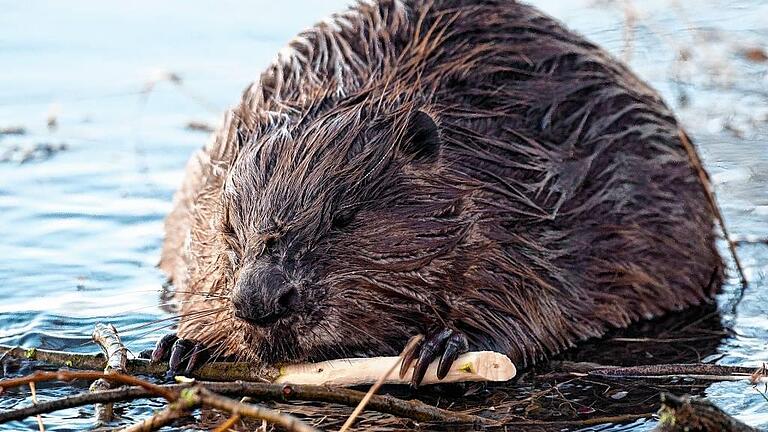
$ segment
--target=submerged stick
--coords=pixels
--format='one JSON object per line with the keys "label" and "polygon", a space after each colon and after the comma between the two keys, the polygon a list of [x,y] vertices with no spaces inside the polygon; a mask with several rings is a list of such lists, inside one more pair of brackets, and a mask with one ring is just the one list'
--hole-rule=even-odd
{"label": "submerged stick", "polygon": [[691,374],[716,376],[717,375],[738,375],[748,378],[759,368],[757,367],[721,365],[705,363],[680,363],[649,365],[627,366],[604,365],[595,363],[587,362],[558,361],[550,363],[558,371],[596,374],[616,376],[642,376],[665,375],[684,375]]}
{"label": "submerged stick", "polygon": [[578,376],[588,376],[597,378],[616,379],[661,379],[688,378],[705,381],[749,381],[753,384],[760,383],[768,383],[768,377],[758,373],[762,369],[753,367],[733,366],[700,363],[686,364],[662,364],[656,365],[622,366],[601,365],[596,363],[561,361],[553,364],[556,370]]}

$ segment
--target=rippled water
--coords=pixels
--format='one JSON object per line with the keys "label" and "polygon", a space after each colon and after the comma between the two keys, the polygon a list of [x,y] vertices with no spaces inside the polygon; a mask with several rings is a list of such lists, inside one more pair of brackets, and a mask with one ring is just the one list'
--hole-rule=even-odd
{"label": "rippled water", "polygon": [[[207,140],[207,134],[186,129],[191,120],[216,124],[223,109],[237,102],[239,94],[293,34],[346,4],[344,0],[226,1],[213,4],[201,1],[143,2],[46,1],[0,1],[0,128],[23,125],[28,134],[0,136],[0,343],[79,351],[94,351],[89,342],[94,323],[105,320],[124,330],[124,339],[135,352],[151,346],[159,333],[133,328],[167,316],[158,304],[164,278],[156,268],[163,234],[162,222],[189,155]],[[624,2],[543,0],[535,3],[617,55],[625,55],[634,69],[663,93],[695,139],[713,179],[729,228],[738,238],[768,238],[768,63],[750,62],[739,55],[745,48],[768,45],[768,3],[760,0],[683,2],[662,1],[638,2],[631,49],[627,51]],[[768,360],[768,244],[745,244],[738,250],[751,283],[734,315],[724,311],[723,318],[737,333],[720,346],[722,364],[756,365]],[[746,383],[712,384],[705,393],[726,410],[752,425],[768,426],[768,403]],[[44,418],[49,431],[92,427],[91,409],[66,410]],[[145,402],[126,406],[125,421],[138,419],[159,405]],[[0,410],[28,401],[25,394],[12,393],[0,398]],[[739,288],[734,277],[719,300],[728,305]],[[611,430],[648,430],[654,423],[645,421]],[[181,86],[157,78],[177,73],[183,81]],[[31,422],[2,425],[5,430],[37,426]],[[41,398],[59,393],[43,385]],[[47,127],[48,117],[56,119],[56,128]]]}

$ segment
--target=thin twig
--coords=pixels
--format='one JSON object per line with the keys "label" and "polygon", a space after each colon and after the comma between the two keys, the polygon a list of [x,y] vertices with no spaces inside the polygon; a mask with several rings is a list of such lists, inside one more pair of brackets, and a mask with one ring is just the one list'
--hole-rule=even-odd
{"label": "thin twig", "polygon": [[682,378],[687,378],[702,381],[741,381],[746,380],[754,383],[768,383],[768,377],[755,375],[755,368],[706,364],[668,364],[633,366],[625,367],[598,365],[591,363],[562,362],[556,365],[560,371],[570,372],[574,376],[586,376],[609,379],[643,379],[652,380]]}
{"label": "thin twig", "polygon": [[644,343],[659,344],[668,343],[677,344],[690,342],[694,342],[713,339],[718,340],[723,338],[726,334],[725,332],[717,334],[682,338],[633,338],[615,337],[608,340],[613,342],[636,343]]}
{"label": "thin twig", "polygon": [[748,284],[743,267],[740,261],[733,241],[730,236],[720,209],[716,199],[714,190],[697,152],[685,133],[681,128],[678,134],[683,145],[693,166],[696,171],[712,211],[714,213],[735,263],[738,272],[741,280],[742,289],[739,297],[734,305],[734,308],[738,304],[741,299]]}
{"label": "thin twig", "polygon": [[[33,403],[36,404],[38,403],[35,384],[34,382],[30,382],[29,385],[31,393]],[[42,418],[40,414],[39,413],[36,417],[39,429],[40,432],[45,432],[45,427],[43,423]]]}
{"label": "thin twig", "polygon": [[363,410],[370,400],[372,396],[376,393],[386,380],[392,373],[403,361],[403,353],[409,352],[413,347],[423,339],[423,335],[419,335],[411,339],[398,358],[386,372],[373,384],[341,428],[339,432],[346,432],[351,427],[355,420]]}
{"label": "thin twig", "polygon": [[186,397],[183,395],[176,401],[171,403],[163,409],[137,423],[121,429],[120,432],[150,432],[155,431],[169,424],[175,420],[188,414],[189,411],[200,405],[199,399]]}
{"label": "thin twig", "polygon": [[218,426],[214,431],[215,432],[227,432],[233,425],[239,421],[240,421],[241,417],[239,414],[232,414],[229,418]]}
{"label": "thin twig", "polygon": [[733,241],[733,243],[737,246],[756,244],[768,245],[768,238],[761,238],[755,237],[757,238],[738,238]]}
{"label": "thin twig", "polygon": [[[229,418],[218,426],[213,432],[226,432],[236,423],[241,420],[241,416],[238,414],[232,414]],[[246,403],[251,401],[249,397],[244,397],[240,399],[240,403]]]}
{"label": "thin twig", "polygon": [[625,0],[623,9],[624,15],[624,30],[623,34],[624,44],[622,51],[622,59],[625,63],[629,64],[631,61],[633,53],[634,35],[638,14],[631,0]]}
{"label": "thin twig", "polygon": [[0,424],[20,420],[43,413],[49,413],[71,408],[99,403],[128,401],[146,398],[153,398],[160,397],[142,387],[123,387],[123,388],[95,393],[83,393],[46,401],[20,408],[0,412]]}
{"label": "thin twig", "polygon": [[177,396],[174,392],[166,387],[153,384],[141,379],[128,375],[113,373],[107,373],[95,371],[62,371],[53,372],[47,371],[38,371],[26,376],[18,378],[0,380],[0,393],[5,390],[25,385],[34,382],[85,380],[94,380],[102,378],[112,382],[116,382],[128,385],[138,386],[147,390],[151,393],[162,397],[169,401],[174,401]]}
{"label": "thin twig", "polygon": [[202,404],[208,406],[243,416],[266,420],[267,422],[278,425],[287,430],[293,432],[319,432],[319,430],[302,422],[293,416],[281,413],[279,411],[256,405],[242,403],[237,401],[214,393],[202,386],[197,386],[190,392],[196,392]]}
{"label": "thin twig", "polygon": [[316,428],[312,427],[293,416],[268,408],[240,402],[214,393],[198,384],[191,388],[183,389],[179,394],[178,400],[162,410],[138,423],[122,429],[121,432],[149,432],[157,430],[169,424],[173,421],[185,415],[193,408],[204,405],[237,415],[266,420],[270,423],[278,425],[290,432],[320,432]]}
{"label": "thin twig", "polygon": [[20,349],[20,346],[16,345],[16,346],[11,347],[0,345],[0,349],[4,349],[5,351],[0,357],[0,364],[7,357],[8,357],[11,352],[17,349]]}

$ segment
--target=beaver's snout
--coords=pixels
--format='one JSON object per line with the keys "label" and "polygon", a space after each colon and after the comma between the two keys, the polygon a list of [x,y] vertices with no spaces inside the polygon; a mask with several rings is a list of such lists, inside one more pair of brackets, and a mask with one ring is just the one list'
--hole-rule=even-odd
{"label": "beaver's snout", "polygon": [[277,268],[268,271],[240,277],[235,287],[232,298],[232,303],[235,316],[257,326],[270,326],[282,318],[291,314],[298,300],[298,292],[295,287],[289,285],[285,276]]}

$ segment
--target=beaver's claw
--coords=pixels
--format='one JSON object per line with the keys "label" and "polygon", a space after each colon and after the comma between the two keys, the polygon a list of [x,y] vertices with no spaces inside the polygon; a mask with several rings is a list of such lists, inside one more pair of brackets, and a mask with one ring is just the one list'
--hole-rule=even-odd
{"label": "beaver's claw", "polygon": [[437,377],[442,380],[447,374],[451,366],[459,355],[468,351],[468,341],[464,334],[455,330],[447,328],[442,328],[429,333],[426,337],[416,344],[407,344],[411,347],[402,353],[403,360],[400,371],[400,378],[404,377],[412,363],[416,361],[411,382],[412,388],[417,388],[423,379],[430,364],[439,358],[439,362],[437,370]]}
{"label": "beaver's claw", "polygon": [[152,362],[159,362],[168,361],[169,365],[169,369],[165,378],[170,379],[179,374],[188,375],[193,371],[205,364],[210,357],[211,348],[192,340],[179,338],[173,334],[168,334],[158,341],[150,357]]}

